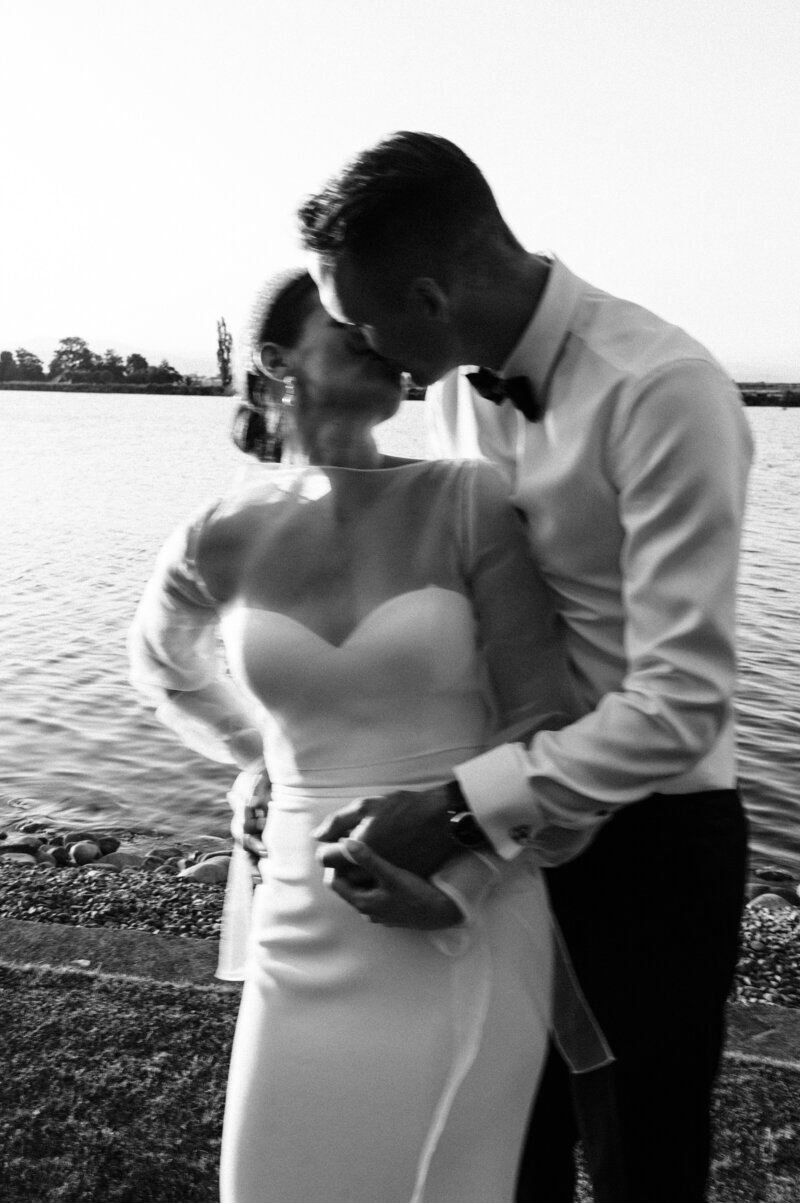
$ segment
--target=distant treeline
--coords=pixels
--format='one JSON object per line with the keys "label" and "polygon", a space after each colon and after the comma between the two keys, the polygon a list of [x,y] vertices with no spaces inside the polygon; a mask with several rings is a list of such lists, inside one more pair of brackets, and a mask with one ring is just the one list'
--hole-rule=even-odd
{"label": "distant treeline", "polygon": [[18,387],[44,390],[55,389],[70,391],[163,391],[165,387],[172,391],[193,392],[205,386],[197,377],[183,375],[164,359],[157,365],[151,365],[143,355],[134,352],[124,359],[112,348],[99,355],[81,337],[69,337],[61,340],[47,368],[35,354],[21,347],[14,352],[3,350],[0,354],[0,388]]}

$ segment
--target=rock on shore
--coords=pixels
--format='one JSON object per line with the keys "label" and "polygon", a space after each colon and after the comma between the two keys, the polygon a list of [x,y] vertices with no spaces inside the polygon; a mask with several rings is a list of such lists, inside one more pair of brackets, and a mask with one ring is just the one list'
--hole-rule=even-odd
{"label": "rock on shore", "polygon": [[232,843],[216,837],[202,837],[189,843],[168,843],[130,833],[83,830],[59,832],[32,821],[15,830],[0,833],[0,915],[7,918],[82,926],[101,926],[209,938],[218,937],[221,908]]}

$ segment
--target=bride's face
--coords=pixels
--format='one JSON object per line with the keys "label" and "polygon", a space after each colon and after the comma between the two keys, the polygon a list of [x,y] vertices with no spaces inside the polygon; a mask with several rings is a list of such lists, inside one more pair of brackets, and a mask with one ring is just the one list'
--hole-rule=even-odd
{"label": "bride's face", "polygon": [[305,322],[301,337],[291,353],[292,368],[296,379],[298,392],[316,405],[369,411],[373,406],[377,417],[386,416],[387,406],[391,411],[399,405],[402,394],[402,374],[398,365],[375,354],[358,328],[336,321],[318,302]]}

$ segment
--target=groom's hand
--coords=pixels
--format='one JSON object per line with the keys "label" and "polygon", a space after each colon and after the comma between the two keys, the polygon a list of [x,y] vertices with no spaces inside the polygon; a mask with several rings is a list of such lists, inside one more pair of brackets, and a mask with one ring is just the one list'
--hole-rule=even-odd
{"label": "groom's hand", "polygon": [[358,799],[336,811],[312,833],[319,841],[332,843],[349,836],[362,842],[392,864],[424,878],[428,877],[441,867],[457,850],[451,835],[447,808],[462,797],[455,781],[423,791],[400,791],[381,797],[366,797]]}
{"label": "groom's hand", "polygon": [[417,930],[437,930],[454,926],[463,922],[463,912],[443,891],[415,874],[394,866],[359,841],[347,839],[342,843],[322,845],[316,856],[326,869],[325,879],[330,888],[369,921],[386,926],[409,928]]}

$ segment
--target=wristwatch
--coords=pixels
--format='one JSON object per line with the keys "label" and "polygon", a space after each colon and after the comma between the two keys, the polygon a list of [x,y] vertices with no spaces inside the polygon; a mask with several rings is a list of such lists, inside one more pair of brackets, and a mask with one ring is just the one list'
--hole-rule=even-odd
{"label": "wristwatch", "polygon": [[456,782],[450,782],[446,788],[450,799],[447,806],[447,815],[451,838],[462,848],[473,851],[491,848],[491,843],[469,808],[460,788]]}

